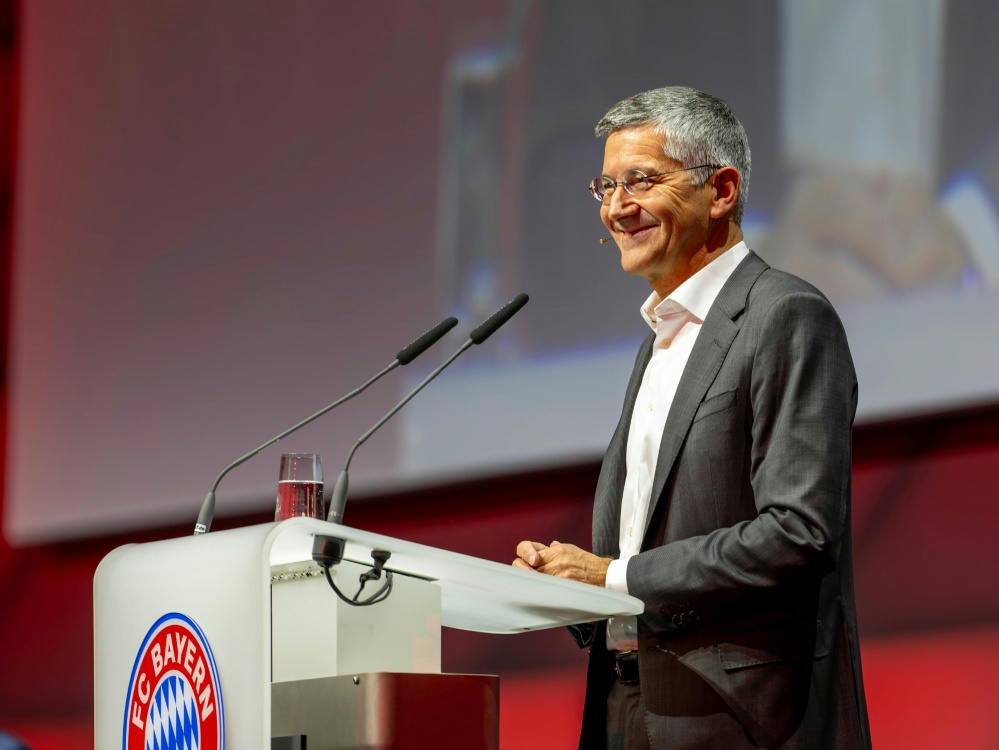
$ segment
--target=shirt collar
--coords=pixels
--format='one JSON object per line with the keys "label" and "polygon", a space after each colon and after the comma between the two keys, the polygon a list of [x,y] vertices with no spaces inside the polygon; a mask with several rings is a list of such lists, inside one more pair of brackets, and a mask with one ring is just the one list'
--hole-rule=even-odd
{"label": "shirt collar", "polygon": [[678,305],[703,321],[721,290],[735,269],[750,252],[745,242],[739,242],[714,259],[685,281],[664,300],[654,290],[641,307],[641,314],[654,331],[660,315],[676,311],[675,306]]}

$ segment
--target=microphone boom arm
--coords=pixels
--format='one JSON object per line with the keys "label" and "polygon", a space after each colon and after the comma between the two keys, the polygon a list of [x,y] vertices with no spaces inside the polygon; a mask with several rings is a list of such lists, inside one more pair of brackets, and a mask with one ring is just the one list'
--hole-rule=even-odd
{"label": "microphone boom arm", "polygon": [[452,355],[429,375],[399,403],[361,437],[355,442],[348,455],[344,468],[338,477],[332,495],[327,520],[334,523],[341,523],[344,512],[348,487],[348,473],[349,465],[356,450],[383,425],[434,379],[462,353],[475,343],[469,339]]}
{"label": "microphone boom arm", "polygon": [[332,495],[327,520],[332,523],[342,524],[349,484],[348,471],[349,465],[355,452],[367,439],[404,406],[432,380],[436,377],[462,353],[471,346],[483,343],[508,321],[529,301],[528,294],[521,293],[470,332],[468,340],[450,357],[427,377],[397,405],[355,443],[348,455],[344,468],[337,478]]}
{"label": "microphone boom arm", "polygon": [[331,410],[359,394],[390,371],[401,365],[407,365],[441,338],[459,323],[455,317],[449,317],[400,350],[392,363],[366,382],[343,397],[293,426],[261,446],[233,462],[219,474],[202,504],[194,532],[195,536],[206,533],[210,530],[215,508],[215,492],[223,477],[230,471],[295,431],[324,415]]}
{"label": "microphone boom arm", "polygon": [[377,380],[401,364],[397,359],[362,385],[354,389],[344,396],[286,430],[259,447],[237,459],[225,468],[217,477],[203,503],[195,529],[195,535],[206,533],[210,530],[212,518],[214,514],[215,496],[215,491],[226,474],[255,456],[265,449],[275,444],[288,435],[324,415],[334,408],[358,395]]}

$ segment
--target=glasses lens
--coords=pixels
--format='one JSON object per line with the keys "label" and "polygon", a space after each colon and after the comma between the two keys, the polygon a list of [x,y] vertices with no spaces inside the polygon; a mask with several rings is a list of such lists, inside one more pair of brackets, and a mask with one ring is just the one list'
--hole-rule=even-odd
{"label": "glasses lens", "polygon": [[648,178],[645,173],[639,170],[630,170],[623,175],[622,183],[627,191],[632,194],[640,193],[646,191],[649,186]]}
{"label": "glasses lens", "polygon": [[594,178],[589,184],[589,192],[599,201],[603,201],[605,190],[601,178]]}

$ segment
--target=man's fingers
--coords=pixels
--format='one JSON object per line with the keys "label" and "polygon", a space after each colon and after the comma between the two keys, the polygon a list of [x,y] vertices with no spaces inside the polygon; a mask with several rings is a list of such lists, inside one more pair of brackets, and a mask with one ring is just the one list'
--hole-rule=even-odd
{"label": "man's fingers", "polygon": [[514,567],[533,570],[556,577],[576,580],[600,586],[604,585],[608,560],[596,556],[572,544],[563,544],[554,539],[550,546],[531,541],[523,541],[517,545],[517,559],[512,562]]}
{"label": "man's fingers", "polygon": [[541,561],[541,556],[537,553],[548,548],[540,543],[529,541],[521,541],[517,547],[517,554],[519,559],[524,561],[532,568],[536,567]]}
{"label": "man's fingers", "polygon": [[555,577],[571,579],[600,586],[605,584],[607,567],[609,563],[609,558],[600,558],[571,544],[559,544],[554,541],[549,548],[540,554],[543,560],[544,564],[536,566],[535,570]]}

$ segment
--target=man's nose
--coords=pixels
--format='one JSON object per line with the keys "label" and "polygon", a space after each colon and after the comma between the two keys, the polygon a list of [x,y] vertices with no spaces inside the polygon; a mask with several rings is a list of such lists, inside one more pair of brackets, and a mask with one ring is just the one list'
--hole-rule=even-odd
{"label": "man's nose", "polygon": [[614,190],[610,193],[608,202],[604,204],[606,208],[607,218],[612,222],[624,217],[632,215],[638,210],[638,206],[633,197],[623,186],[617,185]]}

